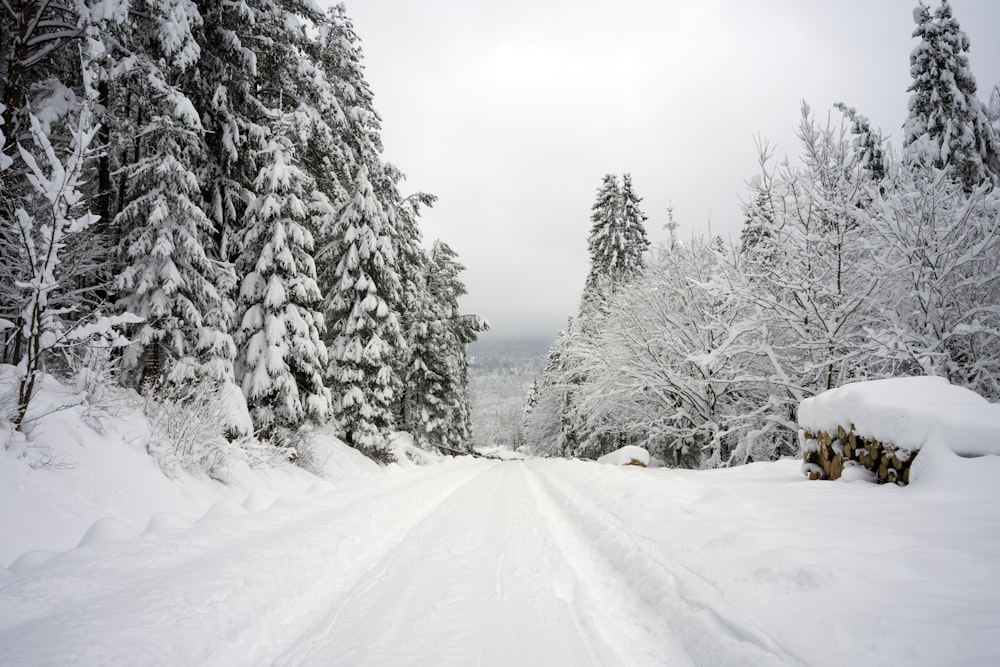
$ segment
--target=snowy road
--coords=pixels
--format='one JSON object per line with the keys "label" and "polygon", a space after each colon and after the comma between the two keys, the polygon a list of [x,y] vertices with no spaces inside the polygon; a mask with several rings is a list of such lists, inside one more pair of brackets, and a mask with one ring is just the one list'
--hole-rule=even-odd
{"label": "snowy road", "polygon": [[[907,567],[883,567],[870,561],[872,545],[906,550],[905,540],[852,526],[855,552],[831,546],[828,559],[819,547],[824,535],[848,528],[836,523],[810,535],[808,511],[830,506],[831,494],[850,489],[867,506],[873,497],[914,505],[903,489],[803,483],[790,462],[729,473],[726,488],[717,473],[639,470],[564,461],[493,462],[458,460],[427,468],[400,470],[284,498],[269,507],[221,505],[193,524],[161,516],[140,536],[106,530],[90,544],[53,557],[28,557],[0,574],[0,664],[329,665],[661,665],[934,664],[958,651],[965,664],[987,664],[997,656],[992,640],[1000,615],[995,565],[999,540],[951,523],[946,537],[952,551],[931,544],[909,545],[923,560]],[[848,576],[868,562],[866,575],[892,576],[880,586]],[[949,513],[949,499],[938,494],[929,500],[939,512]],[[900,587],[916,590],[901,598],[882,594]],[[929,583],[922,568],[934,568],[935,579]]]}

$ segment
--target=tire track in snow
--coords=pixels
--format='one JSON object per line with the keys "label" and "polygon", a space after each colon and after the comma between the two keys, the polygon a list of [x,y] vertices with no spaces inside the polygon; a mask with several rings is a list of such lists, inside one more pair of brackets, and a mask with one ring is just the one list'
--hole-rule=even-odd
{"label": "tire track in snow", "polygon": [[561,554],[535,513],[523,467],[506,463],[488,463],[488,474],[457,491],[432,515],[412,529],[400,546],[390,551],[332,606],[331,610],[310,627],[274,662],[278,666],[419,664],[448,665],[625,665],[595,634],[579,623],[572,602],[552,591],[552,569],[542,563],[561,560]]}
{"label": "tire track in snow", "polygon": [[[458,461],[406,474],[402,479],[395,475],[277,502],[272,508],[247,516],[202,522],[182,533],[153,540],[99,544],[73,550],[37,570],[0,580],[0,605],[29,610],[17,622],[0,629],[0,665],[131,663],[192,665],[204,661],[228,665],[224,653],[249,641],[279,641],[298,628],[288,626],[301,604],[367,563],[366,554],[392,548],[392,540],[401,536],[461,486],[472,482],[483,471],[470,463]],[[239,664],[259,664],[252,654]]]}
{"label": "tire track in snow", "polygon": [[[665,625],[670,628],[669,636],[683,646],[691,664],[742,667],[749,665],[804,665],[803,661],[758,628],[753,622],[727,603],[721,591],[701,576],[678,563],[666,561],[658,555],[656,544],[629,530],[621,519],[605,510],[565,483],[557,480],[550,463],[544,471],[538,467],[531,468],[540,498],[539,506],[547,508],[555,523],[563,526],[562,533],[572,548],[599,571],[611,576],[615,587],[626,586],[650,613],[634,617],[637,625],[645,628],[651,637],[661,634],[657,627]],[[617,597],[607,586],[598,586],[606,597]]]}
{"label": "tire track in snow", "polygon": [[217,647],[204,660],[203,664],[241,666],[251,664],[272,664],[291,647],[302,644],[309,633],[315,631],[315,618],[322,618],[330,607],[336,605],[343,594],[361,587],[370,589],[385,577],[385,572],[376,572],[379,562],[392,555],[408,537],[438,511],[441,505],[474,483],[488,470],[465,461],[464,475],[457,482],[447,478],[456,476],[454,470],[434,474],[432,478],[384,495],[391,502],[381,503],[376,499],[375,511],[362,505],[359,510],[367,509],[360,525],[356,522],[345,523],[342,516],[328,524],[359,549],[346,558],[334,559],[324,570],[324,576],[312,582],[307,591],[297,596],[286,596],[282,604],[270,608],[250,625]]}

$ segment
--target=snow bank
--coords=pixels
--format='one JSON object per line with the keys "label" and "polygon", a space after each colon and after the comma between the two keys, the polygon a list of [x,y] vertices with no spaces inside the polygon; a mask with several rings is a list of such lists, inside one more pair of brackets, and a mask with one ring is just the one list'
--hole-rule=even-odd
{"label": "snow bank", "polygon": [[[582,462],[538,459],[529,462],[556,501],[568,527],[588,539],[588,547],[570,552],[593,587],[595,609],[612,609],[635,627],[670,628],[681,646],[690,646],[694,664],[790,664],[830,667],[845,665],[1000,665],[997,630],[1000,619],[1000,539],[1000,457],[962,458],[943,448],[931,447],[916,457],[913,470],[921,483],[904,487],[863,483],[817,484],[801,479],[798,460],[786,459],[715,470],[652,469],[636,476],[621,469]],[[734,655],[763,635],[798,659],[730,660],[711,652],[730,646]],[[613,567],[606,580],[589,573],[588,551]],[[639,601],[627,606],[622,599],[629,589],[639,591]],[[731,643],[734,634],[748,642]]]}
{"label": "snow bank", "polygon": [[801,402],[798,409],[798,423],[804,430],[835,433],[839,425],[848,430],[853,423],[856,435],[868,439],[873,438],[915,452],[928,445],[940,444],[963,456],[1000,455],[1000,405],[990,403],[974,392],[948,383],[943,377],[907,377],[851,383],[825,392]]}
{"label": "snow bank", "polygon": [[433,452],[422,449],[416,445],[412,434],[405,432],[392,432],[389,441],[389,448],[396,460],[395,465],[406,467],[414,465],[427,465],[445,460],[445,456],[437,452]]}
{"label": "snow bank", "polygon": [[639,463],[643,466],[649,466],[650,462],[650,456],[647,450],[639,446],[632,445],[628,445],[597,458],[598,463],[614,465],[627,465]]}
{"label": "snow bank", "polygon": [[[240,461],[228,462],[226,484],[181,470],[167,477],[146,450],[151,438],[149,425],[140,409],[141,399],[131,391],[106,396],[103,406],[89,405],[83,392],[44,375],[31,405],[24,433],[16,431],[0,413],[0,566],[8,565],[29,551],[40,552],[22,562],[41,559],[45,552],[66,551],[87,543],[132,536],[161,528],[168,516],[172,526],[190,525],[212,509],[217,513],[236,504],[253,510],[269,506],[279,497],[307,491],[316,485],[356,478],[380,470],[379,466],[320,428],[308,436],[317,465],[315,475],[291,464],[275,468],[252,468]],[[14,386],[13,367],[0,364],[0,398],[8,399]]]}

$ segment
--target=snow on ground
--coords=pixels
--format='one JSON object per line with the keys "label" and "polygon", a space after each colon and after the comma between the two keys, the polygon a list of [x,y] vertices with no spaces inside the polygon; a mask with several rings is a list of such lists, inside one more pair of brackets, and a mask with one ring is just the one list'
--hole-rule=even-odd
{"label": "snow on ground", "polygon": [[142,534],[114,532],[58,556],[0,571],[0,664],[520,665],[885,665],[1000,664],[1000,579],[996,576],[1000,553],[1000,458],[962,459],[945,450],[935,450],[922,481],[903,488],[861,482],[809,482],[801,477],[798,460],[754,464],[729,470],[693,471],[606,466],[584,461],[448,459],[431,466],[391,467],[382,473],[283,496],[269,506],[219,505],[195,523],[158,520]]}
{"label": "snow on ground", "polygon": [[797,415],[799,423],[805,429],[834,433],[839,425],[846,429],[853,423],[857,435],[867,439],[875,438],[912,451],[931,445],[943,446],[963,455],[1000,455],[1000,404],[993,404],[971,390],[951,384],[942,377],[903,377],[850,383],[801,401]]}
{"label": "snow on ground", "polygon": [[[148,425],[129,393],[107,396],[99,409],[85,403],[77,390],[45,376],[29,416],[27,440],[0,419],[0,566],[8,565],[28,550],[63,551],[74,548],[96,521],[112,519],[133,535],[141,533],[157,513],[175,514],[183,522],[195,521],[216,504],[228,502],[262,508],[285,494],[304,492],[314,485],[356,478],[380,470],[376,464],[321,429],[310,436],[316,476],[290,464],[276,468],[251,468],[240,462],[229,462],[224,483],[179,470],[169,479],[145,450],[150,438]],[[12,367],[0,365],[0,390],[9,389]]]}
{"label": "snow on ground", "polygon": [[380,469],[323,431],[311,434],[310,465],[323,479],[294,467],[264,470],[231,464],[226,483],[186,474],[167,479],[144,450],[149,430],[135,410],[89,411],[69,387],[46,385],[27,439],[7,428],[0,434],[0,581],[0,665],[248,665],[556,665],[1000,665],[1000,457],[961,458],[945,447],[925,448],[914,462],[914,482],[906,487],[872,485],[859,479],[814,483],[801,478],[798,459],[709,471],[650,469],[551,459],[491,460],[420,455],[405,434],[392,441],[403,462]]}

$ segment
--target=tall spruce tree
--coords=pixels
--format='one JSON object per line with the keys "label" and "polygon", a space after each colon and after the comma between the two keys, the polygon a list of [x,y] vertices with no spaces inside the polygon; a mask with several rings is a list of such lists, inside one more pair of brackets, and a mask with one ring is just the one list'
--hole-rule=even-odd
{"label": "tall spruce tree", "polygon": [[328,384],[334,396],[334,412],[347,443],[378,458],[389,459],[387,436],[393,425],[393,342],[401,337],[399,317],[389,306],[398,299],[400,284],[387,214],[375,195],[367,165],[362,164],[357,171],[351,197],[339,212],[330,255],[335,262],[331,292],[326,295],[327,313],[331,343],[329,364],[327,372]]}
{"label": "tall spruce tree", "polygon": [[468,366],[466,346],[475,341],[479,333],[488,330],[488,323],[478,315],[464,315],[459,312],[458,298],[467,292],[458,275],[465,269],[457,260],[457,254],[445,243],[436,240],[428,256],[423,271],[423,306],[415,320],[406,383],[409,387],[408,402],[412,403],[407,412],[410,421],[406,424],[420,446],[466,452],[471,446],[471,414],[468,392]]}
{"label": "tall spruce tree", "polygon": [[256,428],[266,435],[273,434],[277,428],[296,429],[304,422],[320,423],[329,418],[331,397],[322,379],[328,353],[320,337],[324,329],[322,298],[315,280],[315,267],[312,255],[313,237],[309,230],[308,209],[304,200],[312,185],[310,177],[295,165],[292,147],[284,137],[276,136],[262,150],[257,162],[261,165],[254,187],[257,194],[247,207],[246,220],[239,244],[243,250],[237,267],[242,279],[238,303],[240,319],[237,341],[243,351],[238,373]]}
{"label": "tall spruce tree", "polygon": [[954,17],[949,1],[943,0],[932,15],[928,7],[920,3],[913,12],[917,26],[912,36],[920,40],[910,57],[912,83],[907,90],[911,93],[908,117],[904,125],[904,147],[916,152],[936,168],[951,166],[968,192],[987,179],[998,183],[998,152],[1000,147],[987,117],[984,105],[976,96],[977,86],[969,65],[969,40]]}
{"label": "tall spruce tree", "polygon": [[145,13],[135,19],[140,25],[133,41],[136,74],[117,80],[116,92],[131,98],[128,104],[142,110],[136,117],[141,120],[131,141],[136,143],[130,162],[120,166],[122,209],[115,219],[116,233],[121,235],[119,271],[114,283],[118,310],[142,316],[125,359],[138,383],[154,381],[177,370],[178,379],[189,379],[193,373],[220,381],[232,381],[235,349],[230,333],[235,308],[230,296],[237,282],[233,266],[214,253],[214,225],[205,212],[198,173],[207,160],[202,123],[190,99],[174,82],[185,83],[200,54],[195,32],[201,25],[200,15],[191,3],[149,2]]}
{"label": "tall spruce tree", "polygon": [[586,283],[586,291],[601,290],[633,279],[641,270],[644,263],[643,255],[650,248],[644,225],[647,218],[639,208],[640,199],[633,190],[631,176],[626,173],[620,185],[616,176],[607,173],[604,178],[592,210],[591,220],[592,224],[588,242],[590,269]]}

